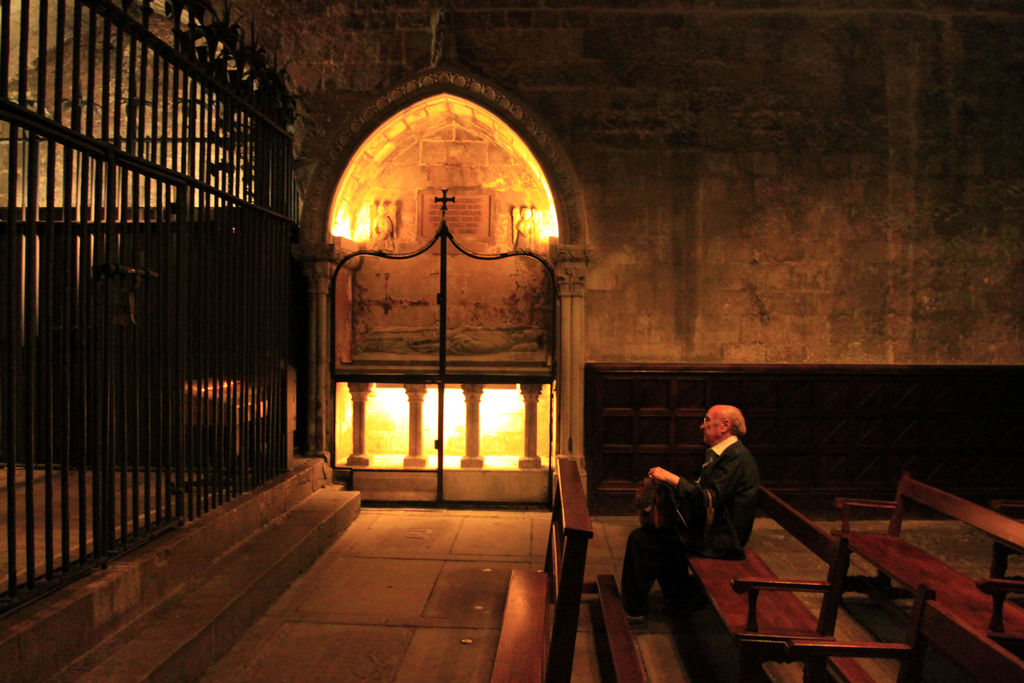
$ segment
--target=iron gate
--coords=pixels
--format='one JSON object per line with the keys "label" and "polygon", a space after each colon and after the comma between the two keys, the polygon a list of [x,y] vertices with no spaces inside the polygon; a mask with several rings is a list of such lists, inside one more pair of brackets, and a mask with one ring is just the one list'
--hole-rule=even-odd
{"label": "iron gate", "polygon": [[[432,237],[410,253],[399,254],[377,249],[361,249],[343,256],[333,269],[330,288],[332,303],[330,310],[335,311],[339,275],[350,261],[361,257],[378,258],[394,261],[408,261],[422,257],[429,259],[433,253],[438,262],[436,365],[409,370],[396,367],[387,373],[338,367],[336,353],[332,353],[334,380],[359,383],[396,382],[436,386],[438,404],[437,413],[437,438],[433,446],[437,454],[435,504],[446,502],[444,489],[445,389],[449,383],[468,383],[484,385],[489,382],[550,383],[554,377],[556,366],[554,348],[557,298],[555,288],[554,268],[543,256],[527,249],[489,253],[474,252],[460,244],[449,227],[446,218],[447,204],[456,200],[443,188],[441,197],[435,197],[433,202],[441,204],[439,225]],[[452,369],[449,360],[449,340],[448,315],[450,286],[448,272],[451,254],[458,254],[473,261],[494,262],[509,259],[525,259],[542,267],[548,311],[545,338],[549,344],[547,364],[542,373],[516,373],[513,369],[502,372],[482,370]],[[332,333],[330,337],[336,344],[337,336],[333,329],[338,321],[332,315]],[[553,460],[548,452],[548,472],[553,467]],[[549,475],[548,484],[548,499],[551,484]],[[549,434],[551,417],[549,413]]]}
{"label": "iron gate", "polygon": [[0,186],[0,459],[6,571],[0,610],[20,605],[175,525],[194,518],[271,478],[286,466],[283,412],[287,356],[288,256],[297,207],[287,126],[293,118],[293,103],[279,73],[258,48],[247,44],[230,18],[217,16],[206,2],[185,1],[3,0],[0,10],[0,153],[5,159]]}

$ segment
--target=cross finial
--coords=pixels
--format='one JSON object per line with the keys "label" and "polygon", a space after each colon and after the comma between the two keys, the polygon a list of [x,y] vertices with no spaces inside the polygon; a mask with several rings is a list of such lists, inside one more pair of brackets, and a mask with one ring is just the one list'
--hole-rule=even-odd
{"label": "cross finial", "polygon": [[442,210],[441,208],[442,218],[446,214],[447,206],[447,202],[455,202],[455,197],[447,197],[447,187],[442,190],[442,196],[433,198],[435,203],[440,202],[442,203]]}

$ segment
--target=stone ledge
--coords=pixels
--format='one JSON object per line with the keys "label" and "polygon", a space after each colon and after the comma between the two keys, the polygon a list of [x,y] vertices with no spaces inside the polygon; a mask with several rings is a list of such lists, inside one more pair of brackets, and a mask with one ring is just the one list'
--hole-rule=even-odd
{"label": "stone ledge", "polygon": [[273,601],[333,543],[359,514],[360,493],[332,487],[316,492],[235,549],[207,571],[193,573],[190,581],[147,613],[88,652],[58,674],[56,681],[101,680],[136,681],[172,681],[193,680],[231,648],[237,640],[272,605]]}
{"label": "stone ledge", "polygon": [[79,580],[0,620],[0,681],[30,681],[44,680],[179,588],[194,575],[197,567],[209,567],[249,537],[329,483],[330,471],[322,460],[302,460],[290,471],[212,511],[195,522],[173,531],[111,562],[107,567]]}

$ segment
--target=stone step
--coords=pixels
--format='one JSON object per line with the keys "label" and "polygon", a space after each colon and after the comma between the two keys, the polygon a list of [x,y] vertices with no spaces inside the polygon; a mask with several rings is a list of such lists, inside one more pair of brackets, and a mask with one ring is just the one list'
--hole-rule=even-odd
{"label": "stone step", "polygon": [[360,493],[329,486],[315,492],[268,524],[207,569],[199,571],[184,585],[140,617],[106,639],[64,668],[54,679],[58,681],[172,681],[193,680],[231,648],[238,638],[268,609],[275,599],[333,543],[359,514]]}

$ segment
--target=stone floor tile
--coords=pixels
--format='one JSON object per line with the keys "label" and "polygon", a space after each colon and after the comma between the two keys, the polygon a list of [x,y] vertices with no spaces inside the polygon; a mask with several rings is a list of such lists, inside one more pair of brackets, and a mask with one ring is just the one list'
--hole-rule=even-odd
{"label": "stone floor tile", "polygon": [[512,569],[523,565],[499,562],[475,562],[454,561],[444,563],[423,612],[425,618],[445,620],[446,625],[453,625],[500,628],[506,594]]}
{"label": "stone floor tile", "polygon": [[359,683],[386,682],[393,681],[414,634],[413,629],[398,627],[372,627],[332,623],[286,622],[277,629],[273,637],[254,650],[234,650],[212,667],[200,680],[206,683],[280,683],[292,681]]}
{"label": "stone floor tile", "polygon": [[460,527],[452,547],[452,553],[457,555],[518,557],[527,558],[531,550],[531,528],[522,517],[488,517],[466,518]]}
{"label": "stone floor tile", "polygon": [[384,558],[351,557],[335,561],[325,573],[327,577],[315,584],[307,584],[305,588],[306,601],[296,607],[294,614],[371,615],[381,620],[402,619],[408,620],[421,617],[444,563],[437,560],[399,560]]}
{"label": "stone floor tile", "polygon": [[489,680],[492,665],[497,646],[499,629],[419,628],[416,632],[407,650],[401,666],[396,675],[395,683],[484,683]]}

